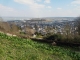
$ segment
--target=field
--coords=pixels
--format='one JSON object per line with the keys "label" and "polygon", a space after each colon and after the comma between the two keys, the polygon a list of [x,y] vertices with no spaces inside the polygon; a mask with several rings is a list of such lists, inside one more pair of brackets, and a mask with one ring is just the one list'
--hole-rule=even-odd
{"label": "field", "polygon": [[66,48],[63,47],[57,46],[52,46],[45,43],[43,44],[44,43],[35,42],[29,39],[24,39],[17,37],[11,37],[4,34],[0,33],[0,60],[80,60],[80,51],[76,51],[72,49],[67,47],[68,48],[64,47]]}

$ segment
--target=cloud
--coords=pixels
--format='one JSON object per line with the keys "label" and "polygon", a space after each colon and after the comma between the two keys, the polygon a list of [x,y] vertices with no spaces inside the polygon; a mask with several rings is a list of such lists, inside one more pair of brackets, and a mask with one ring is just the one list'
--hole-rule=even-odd
{"label": "cloud", "polygon": [[33,0],[13,0],[16,2],[23,4],[28,4],[30,5],[36,2]]}
{"label": "cloud", "polygon": [[14,11],[14,9],[6,6],[4,6],[0,4],[0,11],[10,11],[8,12],[13,11]]}
{"label": "cloud", "polygon": [[41,2],[43,0],[38,0],[36,1]]}
{"label": "cloud", "polygon": [[5,16],[12,17],[16,16],[14,17],[18,16],[22,16],[27,15],[25,13],[21,11],[17,11],[16,9],[2,5],[1,3],[0,6],[0,16],[3,17]]}
{"label": "cloud", "polygon": [[53,8],[51,6],[47,6],[47,8]]}
{"label": "cloud", "polygon": [[[46,10],[44,9],[43,11],[42,9],[38,9],[36,10],[36,9],[24,10],[24,11],[21,11],[21,10],[16,10],[10,7],[8,7],[0,4],[0,16],[9,16],[9,17],[52,17],[55,16],[56,17],[57,16],[57,17],[63,17],[63,16],[78,16],[80,13],[79,11],[80,11],[80,8],[79,7],[77,7],[73,9],[68,9],[68,10],[67,9],[57,8],[56,10],[54,9],[54,10],[53,9],[49,9],[49,10],[48,9]],[[47,6],[47,8],[51,8],[51,6]],[[57,10],[57,9],[62,9],[62,10]],[[50,11],[49,11],[50,10]]]}
{"label": "cloud", "polygon": [[31,8],[44,8],[46,6],[43,4],[38,4],[38,2],[42,1],[40,0],[13,0],[18,3],[27,5]]}
{"label": "cloud", "polygon": [[11,14],[11,13],[15,11],[15,9],[5,6],[4,6],[0,4],[0,15],[3,16],[7,16]]}
{"label": "cloud", "polygon": [[[70,4],[66,6],[71,7],[68,9],[66,8],[65,10],[64,8],[58,7],[59,8],[53,9],[52,6],[49,5],[45,3],[50,3],[50,0],[14,0],[16,2],[20,4],[24,4],[26,6],[25,9],[22,10],[22,9],[21,10],[20,9],[19,10],[9,7],[0,4],[0,15],[2,15],[2,16],[12,16],[13,17],[13,16],[15,17],[16,16],[16,17],[53,17],[53,16],[58,16],[59,17],[59,16],[78,16],[80,13],[79,11],[80,11],[80,6],[78,5],[77,4],[79,4],[79,2],[80,0],[75,0],[72,2],[71,6],[70,5]],[[77,4],[74,4],[73,2],[78,1],[78,3]],[[28,5],[29,9],[27,8]],[[75,7],[72,6],[75,5]],[[44,2],[46,2],[44,3]],[[77,6],[76,6],[77,5]]]}
{"label": "cloud", "polygon": [[80,0],[73,0],[75,1],[71,2],[71,4],[80,4]]}
{"label": "cloud", "polygon": [[50,0],[45,0],[44,3],[50,3]]}
{"label": "cloud", "polygon": [[61,10],[63,8],[58,8],[56,9]]}
{"label": "cloud", "polygon": [[46,5],[38,3],[39,2],[43,0],[14,0],[15,2],[26,5],[26,8],[28,5],[30,9],[29,9],[31,13],[30,14],[34,16],[38,16],[37,17],[42,15],[42,13],[41,13],[46,6]]}
{"label": "cloud", "polygon": [[80,6],[76,6],[74,10],[78,10],[79,13],[80,7]]}

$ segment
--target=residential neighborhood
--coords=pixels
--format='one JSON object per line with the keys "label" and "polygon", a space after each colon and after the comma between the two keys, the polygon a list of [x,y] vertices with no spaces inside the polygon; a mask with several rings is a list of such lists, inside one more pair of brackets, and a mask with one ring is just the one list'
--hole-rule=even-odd
{"label": "residential neighborhood", "polygon": [[64,19],[61,20],[61,17],[59,21],[59,19],[55,21],[56,20],[53,20],[49,19],[51,20],[47,19],[36,18],[29,20],[18,20],[6,21],[10,24],[12,24],[13,23],[17,25],[15,26],[18,26],[21,30],[19,31],[26,33],[27,33],[28,28],[29,29],[31,29],[35,32],[31,35],[34,35],[37,31],[37,33],[41,33],[42,35],[46,35],[48,33],[58,34],[57,33],[63,34],[67,34],[67,30],[68,32],[68,33],[72,34],[76,33],[74,34],[78,34],[77,30],[77,26],[75,25],[75,21],[73,20],[66,20],[68,19],[64,20],[66,19],[62,20]]}

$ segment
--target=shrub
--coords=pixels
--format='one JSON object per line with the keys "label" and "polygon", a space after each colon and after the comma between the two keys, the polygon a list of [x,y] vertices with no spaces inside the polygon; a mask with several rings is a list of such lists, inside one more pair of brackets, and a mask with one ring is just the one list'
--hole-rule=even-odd
{"label": "shrub", "polygon": [[54,35],[49,35],[45,37],[43,38],[47,40],[59,41],[62,39],[61,35],[59,34],[52,34]]}

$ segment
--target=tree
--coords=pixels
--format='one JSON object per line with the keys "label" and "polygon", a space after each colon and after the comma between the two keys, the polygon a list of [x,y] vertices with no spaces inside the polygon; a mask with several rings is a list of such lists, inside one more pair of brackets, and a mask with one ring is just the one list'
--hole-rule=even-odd
{"label": "tree", "polygon": [[64,27],[65,34],[63,35],[66,35],[67,41],[70,37],[71,39],[71,27],[69,23],[70,22],[66,22],[65,26]]}
{"label": "tree", "polygon": [[28,26],[24,29],[26,29],[26,35],[30,36],[34,36],[32,35],[35,34],[35,30],[31,28]]}
{"label": "tree", "polygon": [[9,27],[10,25],[10,30],[9,28],[10,32],[8,33],[19,35],[17,34],[21,34],[19,33],[20,27],[18,26],[14,23],[8,23]]}
{"label": "tree", "polygon": [[0,31],[6,32],[10,32],[10,27],[8,23],[6,22],[0,22]]}
{"label": "tree", "polygon": [[76,25],[78,29],[77,30],[80,36],[80,17],[78,17],[74,20],[76,21],[75,24]]}

